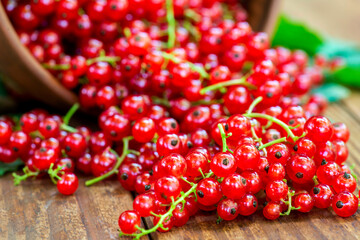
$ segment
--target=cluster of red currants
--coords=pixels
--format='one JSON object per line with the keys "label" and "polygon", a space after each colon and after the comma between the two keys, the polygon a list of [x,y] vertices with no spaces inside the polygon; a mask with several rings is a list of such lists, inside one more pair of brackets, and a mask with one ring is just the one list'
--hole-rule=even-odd
{"label": "cluster of red currants", "polygon": [[[4,0],[7,12],[17,28],[21,40],[38,60],[68,88],[78,92],[80,104],[84,109],[102,109],[99,119],[99,131],[92,132],[86,127],[70,128],[69,120],[79,106],[75,105],[64,118],[38,110],[24,114],[16,124],[7,118],[0,121],[0,161],[10,162],[20,157],[25,163],[24,176],[14,175],[16,185],[29,177],[41,176],[47,173],[63,194],[73,194],[79,184],[73,169],[96,176],[86,182],[87,186],[116,175],[123,188],[137,193],[132,210],[123,212],[118,220],[121,234],[137,238],[157,230],[162,232],[184,225],[198,210],[217,211],[220,220],[233,220],[239,215],[247,216],[255,213],[259,206],[259,200],[267,202],[262,212],[266,218],[273,220],[292,211],[309,212],[313,207],[324,208],[332,207],[338,216],[347,217],[353,215],[358,208],[358,198],[353,194],[357,185],[351,171],[344,163],[348,156],[346,144],[350,133],[344,123],[333,123],[320,115],[328,105],[324,97],[308,94],[312,87],[323,82],[323,69],[336,67],[336,62],[328,62],[322,57],[316,58],[312,67],[308,66],[308,56],[301,50],[292,52],[284,47],[270,48],[268,37],[265,33],[253,31],[246,21],[247,14],[236,1],[228,0],[178,1],[166,0],[103,0],[85,1],[73,0],[47,1],[40,0],[24,1]],[[148,230],[140,228],[140,218],[153,216],[154,227]]]}

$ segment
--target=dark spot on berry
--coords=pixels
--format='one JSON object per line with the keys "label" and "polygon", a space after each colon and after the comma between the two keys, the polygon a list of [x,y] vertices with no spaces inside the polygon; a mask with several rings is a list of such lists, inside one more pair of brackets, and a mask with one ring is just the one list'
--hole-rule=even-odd
{"label": "dark spot on berry", "polygon": [[165,84],[164,83],[160,83],[159,87],[160,85],[160,88],[165,88]]}
{"label": "dark spot on berry", "polygon": [[337,203],[336,201],[336,207],[340,209],[341,208],[343,207],[343,202],[342,201],[338,201]]}
{"label": "dark spot on berry", "polygon": [[338,127],[339,127],[341,126],[337,123],[336,122],[333,126],[337,128]]}
{"label": "dark spot on berry", "polygon": [[276,135],[276,134],[272,136],[274,140],[275,140],[279,139],[279,135]]}
{"label": "dark spot on berry", "polygon": [[266,97],[268,98],[272,98],[273,97],[273,93],[268,92],[267,94],[266,92]]}
{"label": "dark spot on berry", "polygon": [[300,172],[296,173],[295,177],[296,176],[298,178],[303,178],[303,173]]}
{"label": "dark spot on berry", "polygon": [[141,114],[143,111],[143,107],[142,109],[141,107],[137,109],[137,113]]}
{"label": "dark spot on berry", "polygon": [[73,64],[72,67],[72,69],[76,70],[77,69],[77,65],[75,64]]}
{"label": "dark spot on berry", "polygon": [[173,121],[170,125],[174,130],[177,126],[178,125],[174,122]]}
{"label": "dark spot on berry", "polygon": [[114,137],[118,136],[117,135],[116,131],[110,131],[110,135]]}
{"label": "dark spot on berry", "polygon": [[316,187],[313,188],[313,193],[315,194],[319,194],[320,192],[320,188]]}
{"label": "dark spot on berry", "polygon": [[266,171],[267,174],[269,170],[269,165],[267,165],[264,170]]}
{"label": "dark spot on berry", "polygon": [[255,146],[257,150],[259,150],[259,146]]}
{"label": "dark spot on berry", "polygon": [[226,123],[224,128],[227,132],[229,129],[229,128],[228,124],[227,125]]}
{"label": "dark spot on berry", "polygon": [[229,164],[229,161],[226,157],[224,160],[223,158],[222,164],[226,166]]}
{"label": "dark spot on berry", "polygon": [[203,198],[204,197],[204,193],[200,190],[199,191],[198,189],[197,194],[200,198]]}
{"label": "dark spot on berry", "polygon": [[42,153],[47,151],[47,149],[45,148],[40,148],[40,152]]}
{"label": "dark spot on berry", "polygon": [[92,95],[93,98],[97,97],[96,96],[96,92],[93,92]]}
{"label": "dark spot on berry", "polygon": [[141,37],[139,36],[135,36],[135,41],[137,42],[141,40]]}
{"label": "dark spot on berry", "polygon": [[105,30],[101,30],[100,33],[103,37],[104,36],[106,35],[106,31]]}
{"label": "dark spot on berry", "polygon": [[173,74],[170,73],[168,76],[170,79],[173,79]]}
{"label": "dark spot on berry", "polygon": [[126,180],[127,180],[129,176],[128,175],[127,173],[123,173],[122,175],[121,173],[121,179],[125,181]]}
{"label": "dark spot on berry", "polygon": [[153,174],[153,170],[149,170],[149,175],[152,176]]}
{"label": "dark spot on berry", "polygon": [[282,153],[278,151],[278,152],[275,153],[275,157],[278,159],[280,159],[282,157]]}
{"label": "dark spot on berry", "polygon": [[231,208],[230,212],[233,216],[234,214],[235,216],[236,210],[235,208]]}
{"label": "dark spot on berry", "polygon": [[145,189],[146,191],[151,189],[151,185],[147,184],[146,186],[145,184]]}
{"label": "dark spot on berry", "polygon": [[292,119],[289,121],[289,125],[291,125],[295,123],[295,121],[296,120]]}
{"label": "dark spot on berry", "polygon": [[51,125],[47,125],[46,128],[46,130],[50,131],[52,129]]}
{"label": "dark spot on berry", "polygon": [[117,8],[118,7],[114,4],[110,6],[112,10],[116,10]]}
{"label": "dark spot on berry", "polygon": [[187,143],[187,147],[190,148],[194,147],[193,146],[192,142],[188,141]]}
{"label": "dark spot on berry", "polygon": [[350,173],[349,175],[346,171],[343,176],[344,176],[345,179],[350,179],[351,175],[350,177]]}
{"label": "dark spot on berry", "polygon": [[126,64],[125,69],[126,71],[130,71],[131,70],[131,66],[127,65]]}
{"label": "dark spot on berry", "polygon": [[239,56],[238,52],[237,54],[236,52],[234,55],[235,58],[238,58]]}
{"label": "dark spot on berry", "polygon": [[71,163],[66,163],[66,168],[70,169],[72,167]]}
{"label": "dark spot on berry", "polygon": [[198,117],[200,114],[201,113],[197,110],[193,112],[193,116],[196,117]]}
{"label": "dark spot on berry", "polygon": [[61,14],[62,18],[66,18],[67,16],[67,14],[65,13],[63,13]]}
{"label": "dark spot on berry", "polygon": [[222,42],[222,41],[219,37],[216,41],[217,44],[221,44]]}
{"label": "dark spot on berry", "polygon": [[167,197],[163,192],[161,195],[162,198],[167,199]]}
{"label": "dark spot on berry", "polygon": [[13,147],[14,152],[18,152],[20,150],[16,147]]}
{"label": "dark spot on berry", "polygon": [[294,145],[293,149],[294,151],[298,151],[298,145]]}
{"label": "dark spot on berry", "polygon": [[328,162],[324,159],[322,159],[321,165],[326,165],[327,163]]}
{"label": "dark spot on berry", "polygon": [[84,27],[82,24],[78,24],[78,28],[81,29],[85,28]]}
{"label": "dark spot on berry", "polygon": [[65,149],[66,152],[72,151],[71,150],[70,146],[66,146]]}
{"label": "dark spot on berry", "polygon": [[253,207],[256,208],[257,206],[257,201],[253,201]]}
{"label": "dark spot on berry", "polygon": [[244,178],[241,179],[243,185],[246,185],[246,179]]}
{"label": "dark spot on berry", "polygon": [[268,203],[266,200],[263,204],[264,208]]}
{"label": "dark spot on berry", "polygon": [[174,145],[174,147],[178,144],[178,140],[174,140],[176,139],[172,140],[170,141],[172,142],[170,142],[173,147]]}

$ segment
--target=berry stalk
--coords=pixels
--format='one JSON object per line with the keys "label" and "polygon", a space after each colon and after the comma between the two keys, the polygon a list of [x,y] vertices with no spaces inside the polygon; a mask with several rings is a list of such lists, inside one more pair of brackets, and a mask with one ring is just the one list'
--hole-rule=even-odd
{"label": "berry stalk", "polygon": [[129,150],[129,141],[133,139],[133,137],[126,137],[124,138],[123,139],[123,151],[120,157],[118,155],[115,151],[111,149],[110,151],[117,157],[117,161],[113,169],[106,173],[105,174],[93,179],[86,181],[85,184],[86,186],[90,186],[107,178],[117,173],[118,169],[125,158],[127,154],[128,154],[132,151]]}
{"label": "berry stalk", "polygon": [[174,15],[173,0],[166,0],[166,16],[168,24],[168,40],[167,47],[170,49],[174,47],[176,39],[176,21]]}
{"label": "berry stalk", "polygon": [[[181,195],[177,200],[172,202],[169,209],[165,214],[161,215],[155,215],[160,218],[157,224],[153,227],[147,230],[140,228],[138,229],[142,232],[135,234],[137,233],[131,234],[125,234],[121,232],[119,236],[127,236],[134,237],[134,239],[140,239],[141,237],[156,231],[157,229],[162,228],[163,228],[163,223],[167,218],[172,216],[172,214],[175,209],[177,204],[184,202],[186,197],[188,197],[190,194],[195,193],[196,188],[198,184],[192,183],[192,187],[186,192]],[[206,173],[204,178],[209,178],[213,176],[215,174],[212,172]]]}
{"label": "berry stalk", "polygon": [[218,90],[224,87],[232,86],[237,85],[243,85],[251,89],[255,89],[257,88],[253,85],[247,82],[247,75],[246,75],[239,79],[235,79],[210,85],[200,90],[200,94],[204,95],[206,93],[210,91],[213,91]]}

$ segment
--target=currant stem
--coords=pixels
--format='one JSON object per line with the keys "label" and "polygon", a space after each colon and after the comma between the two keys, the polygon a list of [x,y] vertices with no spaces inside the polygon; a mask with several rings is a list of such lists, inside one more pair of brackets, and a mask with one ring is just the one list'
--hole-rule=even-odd
{"label": "currant stem", "polygon": [[218,128],[220,132],[222,140],[222,152],[226,152],[228,148],[227,149],[227,144],[226,139],[227,137],[224,129],[222,125],[222,124],[219,123],[218,126]]}
{"label": "currant stem", "polygon": [[76,133],[77,131],[77,129],[72,127],[65,124],[63,124],[59,127],[63,130],[71,133]]}
{"label": "currant stem", "polygon": [[162,98],[156,96],[152,96],[151,99],[153,104],[163,105],[164,106],[170,108],[171,106],[170,101],[169,103],[168,99]]}
{"label": "currant stem", "polygon": [[186,9],[184,12],[185,17],[189,19],[189,20],[193,20],[195,22],[200,22],[202,17],[201,16],[201,15],[192,9],[188,8],[190,9]]}
{"label": "currant stem", "polygon": [[117,160],[117,161],[113,169],[103,175],[99,176],[99,177],[86,181],[85,184],[86,186],[90,186],[107,178],[117,173],[118,169],[125,158],[128,153],[129,155],[129,141],[133,139],[133,137],[129,136],[131,137],[127,137],[123,138],[123,151],[120,157],[119,156],[115,151],[111,149],[110,151],[116,156]]}
{"label": "currant stem", "polygon": [[53,65],[45,63],[43,63],[42,66],[46,69],[54,70],[58,71],[65,70],[69,70],[71,66],[68,64],[57,64]]}
{"label": "currant stem", "polygon": [[280,126],[287,132],[288,136],[290,136],[295,143],[299,138],[300,137],[295,136],[287,124],[280,120],[276,118],[265,114],[257,113],[250,113],[248,114],[244,114],[245,117],[252,118],[263,118],[268,120],[279,125]]}
{"label": "currant stem", "polygon": [[275,144],[278,143],[284,142],[286,141],[286,137],[282,137],[284,138],[277,139],[273,141],[272,141],[260,146],[258,149],[261,150],[265,148]]}
{"label": "currant stem", "polygon": [[218,90],[224,87],[232,86],[237,85],[243,85],[251,89],[256,89],[256,87],[246,81],[248,76],[246,75],[239,79],[235,79],[223,82],[222,82],[208,86],[200,90],[200,94],[204,95],[206,92]]}
{"label": "currant stem", "polygon": [[170,50],[171,49],[174,47],[176,39],[176,21],[174,15],[173,0],[166,0],[166,16],[168,24],[168,42],[167,46]]}
{"label": "currant stem", "polygon": [[79,103],[75,103],[66,114],[63,119],[63,123],[66,125],[68,125],[70,120],[75,113],[80,107],[80,104]]}
{"label": "currant stem", "polygon": [[59,167],[55,169],[53,169],[54,164],[53,163],[50,166],[49,170],[48,168],[48,175],[50,176],[51,180],[54,184],[57,184],[57,180],[60,180],[61,178],[62,177],[58,176],[58,173],[62,173],[62,174],[65,172],[61,172],[62,168],[61,166],[57,166]]}
{"label": "currant stem", "polygon": [[34,172],[30,171],[28,167],[27,166],[23,168],[24,175],[19,175],[15,173],[12,174],[12,175],[14,178],[14,185],[16,186],[18,185],[23,181],[30,177],[34,177],[38,176],[39,172],[39,171]]}
{"label": "currant stem", "polygon": [[89,58],[86,62],[88,66],[94,64],[92,63],[101,62],[106,62],[113,66],[117,65],[116,64],[116,62],[120,61],[121,59],[120,57],[108,56],[101,56],[94,58],[90,59]]}
{"label": "currant stem", "polygon": [[[263,147],[262,139],[258,137],[253,126],[251,128],[252,137],[256,140],[255,141],[259,142],[261,148],[262,145]],[[267,153],[266,148],[264,148],[262,149],[265,154],[266,157],[267,155]]]}
{"label": "currant stem", "polygon": [[253,101],[249,107],[249,109],[247,111],[248,114],[252,113],[257,104],[259,104],[263,99],[263,97],[259,97],[257,98]]}
{"label": "currant stem", "polygon": [[[122,234],[124,233],[120,232],[120,237],[123,236],[130,236],[135,238],[133,239],[140,239],[141,237],[156,231],[159,228],[163,228],[163,223],[168,217],[172,216],[172,214],[176,207],[176,205],[184,201],[186,197],[187,197],[194,192],[198,184],[194,184],[191,188],[175,201],[172,203],[169,209],[166,213],[162,215],[158,215],[160,219],[159,220],[157,224],[153,227],[149,229],[145,230],[146,229],[139,230],[142,232],[135,234],[137,233],[131,234]],[[205,174],[205,178],[209,178],[209,177],[213,176],[214,173],[212,172]]]}
{"label": "currant stem", "polygon": [[280,213],[281,216],[290,215],[290,213],[292,210],[296,210],[300,208],[296,208],[292,207],[292,196],[294,195],[294,191],[289,190],[288,193],[288,201],[281,200],[284,202],[284,203],[288,205],[288,210],[284,213]]}
{"label": "currant stem", "polygon": [[163,52],[162,51],[162,56],[166,59],[172,61],[174,63],[178,64],[182,62],[189,64],[190,68],[194,71],[198,72],[199,73],[201,77],[208,79],[209,77],[209,75],[204,68],[194,64],[194,63],[180,59],[173,55],[169,53]]}

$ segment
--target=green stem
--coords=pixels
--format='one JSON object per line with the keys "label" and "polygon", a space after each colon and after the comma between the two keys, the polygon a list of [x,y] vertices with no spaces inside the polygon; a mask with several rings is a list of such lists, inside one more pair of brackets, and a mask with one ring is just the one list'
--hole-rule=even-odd
{"label": "green stem", "polygon": [[295,192],[290,190],[288,192],[288,201],[281,200],[284,202],[284,203],[288,205],[288,210],[284,213],[280,213],[281,216],[286,216],[291,214],[289,213],[293,210],[298,210],[299,208],[292,207],[292,195],[293,197]]}
{"label": "green stem", "polygon": [[156,96],[152,96],[151,99],[153,104],[162,105],[169,108],[171,107],[170,102],[169,103],[168,99],[162,98]]}
{"label": "green stem", "polygon": [[286,137],[282,137],[284,138],[277,139],[273,141],[272,141],[260,146],[259,149],[260,150],[264,149],[264,148],[268,147],[277,143],[285,142],[286,141]]}
{"label": "green stem", "polygon": [[18,185],[23,181],[30,177],[34,177],[39,176],[37,175],[41,172],[38,171],[34,172],[30,171],[28,167],[27,166],[23,168],[24,175],[19,175],[15,173],[12,174],[12,175],[14,178],[14,185],[16,186]]}
{"label": "green stem", "polygon": [[[194,193],[198,184],[194,184],[191,188],[175,201],[172,203],[169,209],[165,214],[161,215],[161,216],[158,222],[155,226],[151,228],[146,230],[144,229],[140,229],[141,232],[140,233],[128,234],[120,233],[120,237],[123,236],[130,236],[135,238],[133,239],[140,239],[141,237],[156,231],[158,228],[162,228],[163,227],[163,223],[167,218],[172,216],[172,214],[176,207],[176,205],[184,201],[186,197],[187,197],[191,194]],[[205,178],[208,178],[212,176],[214,174],[211,172],[206,174]]]}
{"label": "green stem", "polygon": [[[263,147],[262,139],[258,137],[253,126],[251,126],[251,130],[252,136],[255,140],[255,141],[259,142],[261,148],[262,145]],[[262,149],[265,154],[266,157],[267,155],[267,153],[266,148],[264,148]]]}
{"label": "green stem", "polygon": [[67,125],[68,125],[70,120],[77,110],[79,109],[80,105],[79,103],[75,103],[66,114],[63,119],[63,123]]}
{"label": "green stem", "polygon": [[79,131],[77,129],[67,125],[65,124],[63,124],[59,127],[63,130],[71,133],[75,133]]}
{"label": "green stem", "polygon": [[167,60],[169,60],[173,62],[174,63],[178,64],[182,62],[189,64],[190,68],[194,71],[198,72],[202,78],[204,78],[208,79],[209,77],[209,75],[203,67],[194,64],[194,63],[180,59],[173,55],[169,53],[163,52],[162,51],[162,56]]}
{"label": "green stem", "polygon": [[257,104],[259,104],[263,99],[263,97],[259,97],[255,99],[251,104],[248,110],[247,111],[248,114],[252,113]]}
{"label": "green stem", "polygon": [[218,128],[220,132],[222,140],[222,152],[226,152],[228,149],[227,145],[226,138],[230,137],[232,134],[233,133],[229,133],[227,136],[224,129],[221,123],[219,123],[218,126]]}
{"label": "green stem", "polygon": [[121,59],[120,57],[108,56],[100,56],[95,58],[89,59],[86,61],[87,65],[92,65],[93,63],[100,62],[106,62],[112,65],[113,66],[117,65],[116,64],[116,62],[120,61]]}
{"label": "green stem", "polygon": [[166,16],[168,24],[168,49],[172,49],[174,47],[176,39],[176,21],[174,15],[173,0],[166,0]]}
{"label": "green stem", "polygon": [[126,156],[129,152],[129,141],[133,139],[133,137],[127,137],[123,138],[123,151],[120,157],[118,155],[115,151],[111,149],[110,151],[116,156],[117,160],[117,161],[113,169],[106,173],[105,174],[93,179],[86,181],[85,184],[86,186],[90,186],[107,178],[117,173],[118,169],[122,163]]}
{"label": "green stem", "polygon": [[295,143],[299,138],[300,137],[295,136],[291,130],[290,129],[288,125],[282,121],[276,118],[265,114],[257,113],[251,113],[249,114],[243,114],[243,116],[250,118],[263,118],[268,120],[279,125],[280,126],[287,132],[288,136],[290,136]]}
{"label": "green stem", "polygon": [[195,42],[199,42],[201,39],[201,34],[197,28],[195,27],[194,26],[190,21],[184,21],[183,23],[183,27],[192,35],[195,41]]}
{"label": "green stem", "polygon": [[223,82],[222,82],[208,86],[200,90],[200,94],[205,94],[206,92],[218,90],[224,87],[232,86],[237,85],[243,85],[251,89],[256,89],[256,87],[246,81],[247,79],[247,75],[246,75],[239,79],[235,79]]}
{"label": "green stem", "polygon": [[129,27],[126,27],[123,29],[124,35],[126,38],[130,38],[132,35],[131,31]]}
{"label": "green stem", "polygon": [[52,65],[47,63],[43,63],[42,66],[46,69],[58,71],[65,70],[69,70],[71,66],[68,64],[56,64]]}
{"label": "green stem", "polygon": [[48,170],[48,174],[50,177],[51,181],[55,184],[57,184],[57,181],[61,179],[61,177],[57,174],[60,173],[64,174],[65,173],[60,170],[62,170],[62,166],[58,166],[58,168],[54,169],[53,168],[54,164],[51,164],[49,169]]}

